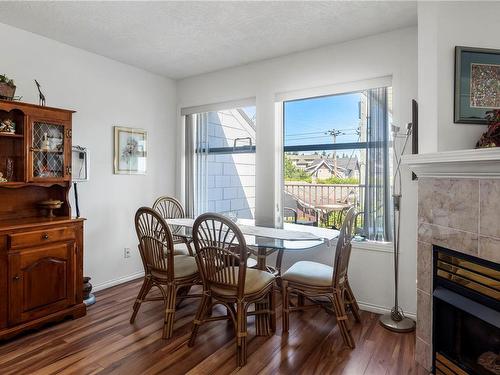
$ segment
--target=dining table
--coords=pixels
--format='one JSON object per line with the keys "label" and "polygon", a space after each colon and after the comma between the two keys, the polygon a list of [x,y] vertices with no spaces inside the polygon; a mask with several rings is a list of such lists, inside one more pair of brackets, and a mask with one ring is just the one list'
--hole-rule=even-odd
{"label": "dining table", "polygon": [[[339,234],[338,230],[326,228],[308,226],[291,223],[283,223],[283,228],[276,228],[256,225],[254,219],[237,219],[235,223],[241,231],[245,238],[246,244],[249,250],[256,258],[256,268],[260,270],[271,272],[276,276],[278,286],[280,285],[281,267],[284,253],[287,252],[308,250],[323,245],[330,247],[334,245]],[[192,238],[192,229],[194,225],[195,219],[191,218],[174,218],[166,220],[167,224],[172,228],[175,236],[184,237],[189,240]],[[265,336],[269,334],[269,323],[264,315],[256,315],[255,322],[256,334],[260,336]],[[267,258],[273,253],[277,253],[275,265],[271,266],[267,264]]]}

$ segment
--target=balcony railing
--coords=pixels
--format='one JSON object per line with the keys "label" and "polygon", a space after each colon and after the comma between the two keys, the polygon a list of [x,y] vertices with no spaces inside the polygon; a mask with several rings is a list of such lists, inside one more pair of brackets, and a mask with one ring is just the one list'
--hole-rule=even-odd
{"label": "balcony railing", "polygon": [[364,185],[346,184],[316,184],[304,182],[285,182],[285,207],[296,208],[299,217],[303,217],[312,220],[314,216],[320,226],[334,226],[338,227],[342,219],[342,209],[329,209],[328,206],[333,206],[337,204],[344,204],[355,205],[359,211],[362,211],[364,206]]}
{"label": "balcony railing", "polygon": [[316,207],[319,206],[340,203],[359,203],[363,201],[364,185],[344,184],[315,184],[303,182],[285,182],[285,191],[291,195],[299,199],[308,205]]}

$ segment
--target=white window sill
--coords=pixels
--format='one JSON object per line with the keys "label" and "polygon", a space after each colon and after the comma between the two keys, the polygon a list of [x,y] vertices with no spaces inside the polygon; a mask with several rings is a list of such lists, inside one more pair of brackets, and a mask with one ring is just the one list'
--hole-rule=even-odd
{"label": "white window sill", "polygon": [[358,241],[354,240],[351,242],[353,250],[354,249],[363,250],[374,251],[387,252],[392,253],[393,251],[393,244],[392,242],[388,242],[366,241]]}
{"label": "white window sill", "polygon": [[[369,240],[361,241],[357,241],[353,239],[351,243],[353,249],[367,251],[375,251],[380,252],[393,253],[393,243],[391,242],[367,241]],[[333,239],[330,246],[336,247],[337,239]]]}

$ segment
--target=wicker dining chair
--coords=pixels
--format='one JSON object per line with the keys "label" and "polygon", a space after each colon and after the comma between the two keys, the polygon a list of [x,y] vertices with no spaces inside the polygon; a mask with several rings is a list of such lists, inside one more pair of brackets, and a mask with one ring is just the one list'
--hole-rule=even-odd
{"label": "wicker dining chair", "polygon": [[[242,366],[246,365],[247,353],[246,341],[247,333],[247,319],[248,315],[264,314],[268,315],[271,331],[275,331],[276,321],[275,313],[274,276],[268,272],[247,267],[247,251],[245,239],[239,228],[230,220],[219,214],[207,213],[198,217],[194,223],[193,234],[197,261],[204,287],[204,293],[193,324],[192,332],[188,346],[194,346],[200,325],[210,321],[227,319],[232,321],[235,330],[237,349],[237,366]],[[221,304],[226,307],[227,314],[222,316],[211,316],[212,307],[217,304]],[[249,312],[249,306],[258,302],[262,302],[266,309]]]}
{"label": "wicker dining chair", "polygon": [[[170,219],[185,218],[185,212],[181,203],[175,198],[167,196],[162,196],[157,199],[152,206],[165,220]],[[177,235],[183,228],[179,226],[171,225],[170,226],[174,241],[174,255],[194,255],[193,250],[190,244],[191,241],[187,237]]]}
{"label": "wicker dining chair", "polygon": [[[356,321],[360,322],[359,308],[348,281],[348,267],[351,250],[351,242],[354,223],[357,216],[355,208],[351,208],[347,213],[337,241],[333,267],[324,264],[308,261],[298,261],[282,275],[282,296],[283,300],[282,319],[283,333],[289,332],[289,312],[321,306],[333,311],[336,316],[338,325],[346,345],[352,348],[356,347],[350,331],[347,313],[348,309],[352,312]],[[295,294],[313,303],[306,305],[300,303],[296,306],[290,306],[290,294]],[[327,304],[317,298],[327,298]]]}
{"label": "wicker dining chair", "polygon": [[[139,250],[144,267],[145,273],[144,281],[134,305],[130,323],[134,322],[142,302],[149,301],[163,301],[165,306],[164,326],[162,338],[167,339],[172,337],[177,298],[186,298],[201,297],[201,294],[188,294],[190,287],[200,283],[199,273],[194,257],[187,255],[174,255],[173,249],[174,243],[169,227],[159,213],[149,207],[140,207],[136,213],[135,218],[135,225],[139,243]],[[161,291],[161,297],[146,298],[153,285]]]}

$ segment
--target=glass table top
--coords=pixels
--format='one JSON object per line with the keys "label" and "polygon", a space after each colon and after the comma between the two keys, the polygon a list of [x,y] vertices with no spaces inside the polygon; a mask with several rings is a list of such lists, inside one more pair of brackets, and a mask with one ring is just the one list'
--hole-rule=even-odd
{"label": "glass table top", "polygon": [[[297,224],[285,223],[283,229],[277,230],[265,230],[270,228],[255,226],[254,220],[240,219],[235,223],[241,228],[245,238],[247,246],[257,248],[293,250],[304,250],[316,247],[324,244],[329,245],[338,237],[339,231],[337,230],[307,226]],[[167,222],[173,230],[173,235],[182,237],[191,238],[194,219],[169,219]],[[260,233],[259,228],[263,228],[262,235],[254,235]]]}

